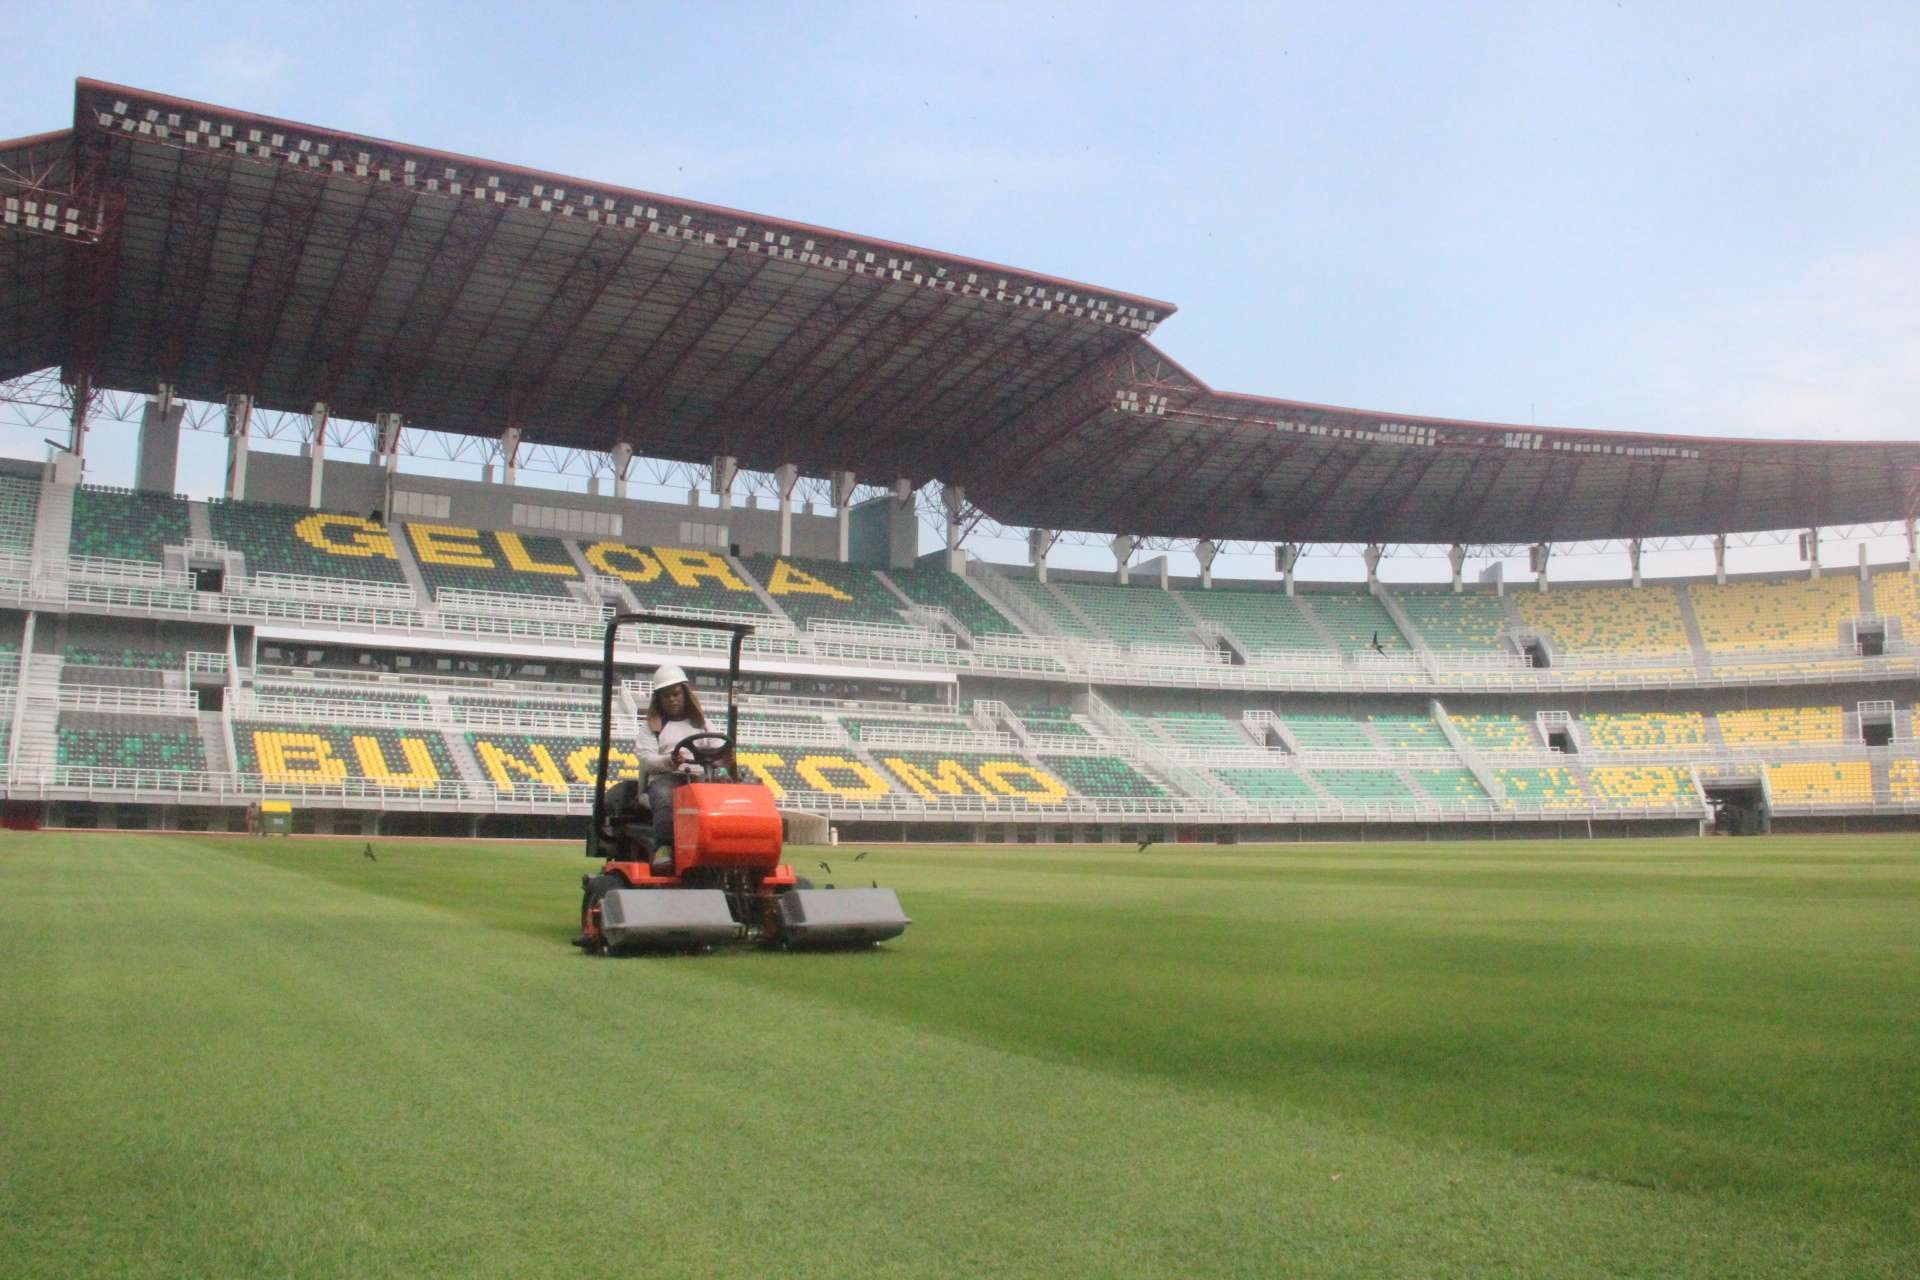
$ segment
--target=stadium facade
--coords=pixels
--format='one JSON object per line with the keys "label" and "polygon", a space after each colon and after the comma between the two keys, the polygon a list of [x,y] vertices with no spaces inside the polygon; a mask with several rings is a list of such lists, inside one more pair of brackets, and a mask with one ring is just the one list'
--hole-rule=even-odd
{"label": "stadium facade", "polygon": [[[849,835],[983,840],[1648,833],[1721,826],[1906,824],[1920,813],[1920,754],[1911,737],[1920,620],[1913,538],[1920,446],[1680,438],[1479,424],[1217,393],[1150,345],[1169,304],[947,255],[83,81],[71,129],[0,145],[0,378],[58,368],[71,434],[46,465],[6,464],[0,483],[7,821],[235,828],[255,800],[291,800],[299,826],[322,831],[557,832],[588,806],[601,618],[619,608],[753,622],[740,761],[793,811],[822,814]],[[145,395],[132,490],[86,484],[89,414],[108,390]],[[224,499],[196,503],[172,492],[186,402],[219,403],[229,437]],[[710,677],[724,659],[693,631],[640,630],[621,651],[620,732],[631,736],[650,667],[668,658]],[[406,432],[488,440],[500,483],[420,477],[398,467]],[[1617,538],[1637,568],[1631,583],[1556,587],[1546,571],[1556,542]],[[1796,575],[1728,577],[1727,534],[1804,529],[1810,567]],[[1869,522],[1906,531],[1906,563],[1821,569],[1819,529]],[[642,502],[625,493],[633,458],[700,463],[719,504]],[[514,484],[522,449],[592,451],[605,483],[582,495]],[[1642,539],[1713,537],[1719,571],[1703,580],[1640,580]],[[1374,571],[1388,542],[1447,546],[1454,581],[1434,588],[1384,587]],[[960,543],[978,516],[1032,529],[1033,563],[1020,570],[968,560]],[[1326,541],[1364,544],[1369,581],[1358,588],[1296,582],[1301,548]],[[1225,584],[1205,570],[1224,540],[1273,542],[1284,582]],[[1111,576],[1049,569],[1046,551],[1062,528],[1110,534],[1119,566]],[[1472,548],[1531,544],[1538,579],[1516,588],[1461,579]],[[1200,579],[1129,563],[1145,537],[1191,540]],[[946,549],[921,558],[915,493],[936,484],[945,504]],[[301,415],[299,456],[248,448],[264,414]],[[777,506],[733,504],[740,469],[771,475]],[[804,476],[823,482],[827,512],[794,509]],[[345,422],[364,424],[368,462],[342,457]]]}

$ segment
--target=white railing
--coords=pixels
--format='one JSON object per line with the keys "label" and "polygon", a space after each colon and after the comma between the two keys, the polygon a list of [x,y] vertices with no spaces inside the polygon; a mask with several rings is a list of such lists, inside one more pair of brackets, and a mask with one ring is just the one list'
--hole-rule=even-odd
{"label": "white railing", "polygon": [[581,622],[608,617],[612,611],[605,607],[589,605],[571,597],[541,596],[527,594],[455,588],[441,588],[434,593],[434,605],[444,613],[488,615],[504,614],[522,618],[547,619],[562,622]]}
{"label": "white railing", "polygon": [[186,591],[192,589],[192,576],[188,572],[167,570],[161,562],[122,559],[84,555],[68,556],[65,562],[67,576],[71,577],[120,583],[147,585],[170,590]]}
{"label": "white railing", "polygon": [[149,687],[73,685],[63,684],[55,688],[55,703],[62,709],[128,713],[153,713],[171,715],[192,715],[197,705],[194,696],[188,691]]}
{"label": "white railing", "polygon": [[668,603],[658,604],[642,600],[640,605],[643,612],[675,617],[713,621],[736,625],[748,625],[754,627],[757,636],[791,636],[795,630],[791,621],[763,611],[728,610],[720,608]]}
{"label": "white railing", "polygon": [[850,643],[884,648],[953,651],[957,649],[957,639],[953,634],[903,626],[853,621],[842,621],[813,618],[808,620],[806,634],[809,639],[839,644]]}
{"label": "white railing", "polygon": [[991,753],[1024,755],[1027,747],[1016,738],[1004,733],[986,733],[957,728],[925,728],[862,726],[857,741],[859,746],[869,749],[930,749],[980,753]]}
{"label": "white railing", "polygon": [[1231,656],[1222,650],[1194,645],[1183,646],[1136,644],[1126,650],[1134,662],[1160,666],[1204,667],[1231,665]]}
{"label": "white railing", "polygon": [[409,584],[359,579],[324,577],[275,572],[263,572],[227,582],[225,588],[227,594],[326,601],[362,605],[414,608],[418,602],[413,588]]}
{"label": "white railing", "polygon": [[227,654],[223,652],[189,651],[186,655],[186,668],[189,675],[224,675],[229,669],[229,662]]}

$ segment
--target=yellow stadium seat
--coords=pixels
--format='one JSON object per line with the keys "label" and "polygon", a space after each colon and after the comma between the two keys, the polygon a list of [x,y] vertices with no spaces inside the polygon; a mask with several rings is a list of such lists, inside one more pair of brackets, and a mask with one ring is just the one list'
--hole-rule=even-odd
{"label": "yellow stadium seat", "polygon": [[1522,619],[1529,625],[1548,634],[1562,655],[1588,653],[1627,655],[1685,653],[1690,647],[1677,597],[1670,587],[1566,587],[1545,593],[1520,591],[1513,596]]}
{"label": "yellow stadium seat", "polygon": [[1717,718],[1724,740],[1731,746],[1836,743],[1842,740],[1844,722],[1840,706],[1816,706],[1812,707],[1750,709],[1719,712]]}
{"label": "yellow stadium seat", "polygon": [[1768,773],[1773,799],[1776,803],[1803,804],[1866,804],[1873,800],[1871,768],[1866,761],[1830,762],[1794,762],[1769,765]]}
{"label": "yellow stadium seat", "polygon": [[1762,580],[1693,584],[1688,590],[1703,639],[1711,652],[1730,654],[1839,647],[1841,622],[1860,613],[1859,583],[1854,577],[1838,576],[1815,579]]}

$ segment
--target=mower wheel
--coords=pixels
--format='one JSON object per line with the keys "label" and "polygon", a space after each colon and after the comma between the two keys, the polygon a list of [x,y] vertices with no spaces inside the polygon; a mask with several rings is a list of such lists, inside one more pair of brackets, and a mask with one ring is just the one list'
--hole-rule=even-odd
{"label": "mower wheel", "polygon": [[[583,937],[586,933],[589,910],[601,902],[607,892],[629,887],[624,878],[614,873],[603,873],[583,878],[583,898],[581,908],[581,929]],[[604,937],[599,948],[587,948],[589,954],[602,955],[606,953]]]}

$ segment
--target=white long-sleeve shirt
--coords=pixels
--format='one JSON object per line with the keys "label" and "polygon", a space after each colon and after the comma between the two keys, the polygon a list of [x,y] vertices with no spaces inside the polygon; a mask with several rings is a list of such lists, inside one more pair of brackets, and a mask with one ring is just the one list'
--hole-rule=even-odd
{"label": "white long-sleeve shirt", "polygon": [[672,720],[665,723],[658,734],[654,733],[643,717],[640,724],[637,745],[643,773],[650,774],[675,772],[676,767],[671,755],[674,748],[686,738],[711,731],[700,728],[690,720]]}

